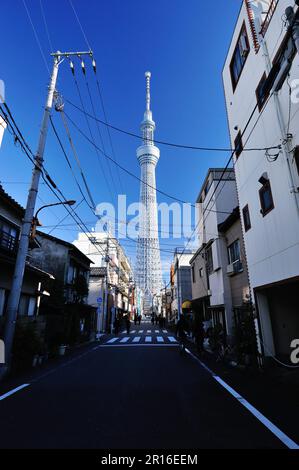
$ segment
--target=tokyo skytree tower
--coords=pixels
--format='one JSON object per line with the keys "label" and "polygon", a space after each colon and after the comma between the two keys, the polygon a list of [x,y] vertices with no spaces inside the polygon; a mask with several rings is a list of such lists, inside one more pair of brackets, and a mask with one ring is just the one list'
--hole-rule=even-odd
{"label": "tokyo skytree tower", "polygon": [[144,114],[144,119],[141,124],[141,129],[143,140],[143,144],[137,150],[137,156],[141,169],[140,198],[140,209],[139,232],[137,247],[136,279],[139,286],[144,292],[144,307],[145,313],[150,311],[154,294],[159,295],[162,287],[162,275],[158,231],[158,217],[156,191],[156,184],[155,169],[160,156],[160,150],[154,145],[154,135],[155,125],[150,108],[150,83],[151,73],[146,71],[146,110]]}

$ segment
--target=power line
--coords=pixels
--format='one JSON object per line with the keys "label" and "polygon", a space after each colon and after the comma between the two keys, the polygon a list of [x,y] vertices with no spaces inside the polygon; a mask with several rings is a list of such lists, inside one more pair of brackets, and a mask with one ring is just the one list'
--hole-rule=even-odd
{"label": "power line", "polygon": [[[31,162],[40,169],[42,177],[46,185],[54,195],[60,202],[67,202],[68,200],[61,191],[56,184],[47,171],[45,167],[39,167],[37,162],[34,159],[34,155],[32,151],[26,142],[19,129],[16,124],[16,131],[9,121],[8,117],[0,107],[5,116],[9,126],[17,139],[20,143],[22,149]],[[64,206],[65,209],[81,229],[83,233],[85,233],[87,237],[96,248],[102,256],[106,256],[105,255],[104,251],[100,252],[96,244],[88,234],[88,229],[80,217],[73,208],[69,208],[69,206],[65,205]]]}
{"label": "power line", "polygon": [[[237,150],[232,148],[210,147],[194,146],[182,144],[178,144],[165,141],[157,140],[155,138],[155,143],[158,144],[184,149],[195,150],[206,152],[234,152]],[[116,131],[130,136],[136,138],[140,140],[144,140],[143,136],[134,133],[120,128],[110,124],[98,118],[95,118],[88,113],[86,114],[92,119],[94,119],[100,123]],[[277,149],[281,146],[271,146],[273,147],[250,148],[242,150],[247,152],[251,151],[264,151],[268,150]],[[65,101],[84,114],[86,111],[73,103],[68,99]]]}
{"label": "power line", "polygon": [[[100,158],[98,152],[99,152],[99,148],[95,145],[95,140],[92,132],[87,113],[86,114],[85,106],[83,100],[83,99],[79,86],[78,82],[75,75],[74,68],[72,68],[72,72],[74,81],[81,105],[82,107],[85,111],[85,118],[91,140],[97,153],[98,157],[98,159]],[[117,192],[116,187],[113,175],[113,174],[109,165],[109,167],[110,175],[112,183],[114,187],[116,194]],[[103,141],[101,138],[101,142],[103,146]]]}
{"label": "power line", "polygon": [[[80,185],[77,179],[73,169],[70,161],[59,136],[56,128],[53,123],[52,116],[50,116],[50,123],[55,135],[63,154],[71,171],[79,190],[83,198],[88,206],[93,210],[93,206],[90,206],[89,202],[88,202]],[[86,184],[87,185],[85,177],[82,174],[82,170],[79,164],[80,171],[81,169],[81,174],[84,184]],[[91,200],[92,202],[92,197]]]}
{"label": "power line", "polygon": [[[102,160],[99,154],[99,150],[97,149],[96,149],[98,157],[98,160],[100,164],[104,178],[105,179],[106,185],[110,193],[111,199],[113,202],[113,195],[104,170],[104,166],[102,164]],[[88,82],[87,83],[86,74],[85,76],[85,80],[88,93],[92,109],[93,115],[96,116],[95,111],[95,107],[92,98]],[[101,131],[100,126],[98,122],[96,122],[97,128],[98,133],[103,150],[106,154],[105,146]],[[110,163],[106,158],[110,174],[111,180],[114,183],[113,175],[111,170]]]}
{"label": "power line", "polygon": [[49,44],[50,48],[50,52],[54,52],[54,50],[51,39],[49,29],[48,27],[45,13],[42,0],[40,0],[40,7],[43,20],[47,36],[47,37]]}
{"label": "power line", "polygon": [[48,64],[39,39],[36,29],[34,25],[28,8],[25,0],[22,0],[25,9],[30,23],[36,40],[37,44],[44,62],[44,63],[49,75],[50,75],[50,72]]}
{"label": "power line", "polygon": [[[186,204],[190,204],[191,207],[196,207],[196,205],[183,200],[169,194],[155,187],[155,188],[151,185],[145,181],[144,181],[126,168],[121,165],[111,157],[105,153],[104,154],[103,150],[96,146],[96,144],[89,139],[88,137],[82,130],[72,119],[64,110],[64,113],[75,128],[91,145],[95,146],[99,149],[99,151],[103,153],[105,157],[111,161],[123,171],[140,182],[151,188],[156,190],[159,193],[169,198],[181,203]],[[214,211],[216,212],[230,214],[230,212],[224,211]]]}
{"label": "power line", "polygon": [[[219,180],[206,206],[203,211],[202,217],[198,222],[183,251],[180,255],[178,262],[186,251],[187,247],[191,240],[195,232],[201,221],[204,223],[204,216],[208,206],[216,193],[221,181],[223,180],[223,177],[231,162],[235,153],[234,150],[231,154]],[[269,101],[273,94],[272,92],[268,98],[253,127],[243,147],[243,151],[245,147],[257,124],[261,117]],[[254,115],[256,110],[258,107],[258,102],[254,108],[241,134],[241,138],[243,137]],[[227,180],[224,180],[224,183],[220,191],[215,199],[214,199],[212,208],[215,204],[217,199],[225,184]],[[166,287],[170,286],[171,280],[170,280]],[[278,147],[281,148],[281,146]]]}
{"label": "power line", "polygon": [[[91,52],[91,46],[81,22],[78,14],[73,4],[72,0],[69,0],[72,9],[77,21],[80,28],[85,41],[88,48]],[[96,78],[97,87],[100,98],[100,100],[103,111],[105,121],[107,122],[107,114],[105,108],[103,97],[101,92],[99,82],[96,75],[96,66],[93,60],[93,68]],[[116,155],[115,157],[114,149],[110,132],[110,131],[107,127],[108,136],[111,148],[112,154],[116,161]],[[85,68],[83,71],[85,76],[86,84],[90,97],[91,103],[92,100],[85,72]],[[119,172],[117,167],[117,172],[120,186],[123,192],[124,192]],[[93,104],[92,105],[94,115],[94,119],[96,117]],[[104,144],[101,137],[103,149],[105,152]],[[113,175],[111,175],[112,180],[114,185]],[[109,169],[110,171],[110,165],[108,165]],[[82,106],[83,110],[85,108]],[[117,189],[116,192],[117,194]]]}
{"label": "power line", "polygon": [[90,51],[91,49],[91,47],[88,40],[82,25],[80,21],[79,17],[73,4],[72,0],[69,0],[70,5],[73,11],[79,26],[81,30],[83,36],[85,40],[87,46]]}

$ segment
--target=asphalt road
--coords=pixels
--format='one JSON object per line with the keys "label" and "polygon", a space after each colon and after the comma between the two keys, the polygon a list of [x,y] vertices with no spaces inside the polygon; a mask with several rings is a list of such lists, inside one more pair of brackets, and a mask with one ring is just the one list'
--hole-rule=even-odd
{"label": "asphalt road", "polygon": [[206,370],[188,354],[181,355],[172,335],[148,324],[143,324],[140,328],[132,326],[130,336],[122,332],[118,339],[91,348],[72,360],[49,371],[31,382],[29,386],[7,397],[0,399],[0,448],[91,448],[156,449],[273,448],[285,448],[284,444],[259,421]]}

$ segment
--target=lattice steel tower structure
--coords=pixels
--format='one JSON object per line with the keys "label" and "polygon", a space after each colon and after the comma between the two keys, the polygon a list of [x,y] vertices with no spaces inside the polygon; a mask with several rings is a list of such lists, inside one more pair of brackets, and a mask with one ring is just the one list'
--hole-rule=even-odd
{"label": "lattice steel tower structure", "polygon": [[144,292],[144,312],[149,313],[152,306],[154,295],[159,296],[162,285],[162,274],[158,230],[158,215],[157,206],[155,169],[160,156],[160,150],[155,146],[154,141],[155,122],[153,121],[152,114],[150,107],[150,83],[151,73],[146,71],[146,109],[144,115],[144,119],[141,124],[141,128],[143,143],[137,150],[137,156],[141,169],[140,198],[140,209],[139,232],[137,251],[136,280],[139,286]]}

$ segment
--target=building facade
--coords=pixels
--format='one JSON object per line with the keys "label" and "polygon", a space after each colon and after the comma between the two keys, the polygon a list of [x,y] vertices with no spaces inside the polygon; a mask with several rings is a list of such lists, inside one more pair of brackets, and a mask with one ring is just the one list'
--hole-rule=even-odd
{"label": "building facade", "polygon": [[[256,311],[256,326],[260,352],[266,356],[276,355],[287,359],[290,355],[290,342],[299,336],[299,321],[297,295],[299,288],[299,151],[299,135],[298,120],[299,102],[297,93],[299,57],[291,32],[284,22],[286,8],[293,4],[291,0],[245,1],[242,5],[223,70],[223,78],[231,144],[235,149],[234,164],[251,289],[251,295]],[[299,16],[298,7],[294,7],[295,16]],[[246,152],[246,148],[261,149]]]}
{"label": "building facade", "polygon": [[173,263],[171,269],[171,316],[170,320],[174,321],[178,319],[183,312],[184,307],[184,303],[190,302],[192,298],[191,275],[191,270],[190,261],[193,256],[193,252],[190,250],[182,250],[176,249],[174,253]]}
{"label": "building facade", "polygon": [[219,232],[218,226],[229,216],[238,204],[234,170],[230,168],[210,168],[207,174],[197,199],[198,215],[198,229],[199,249],[191,261],[192,285],[192,301],[196,312],[201,313],[204,320],[211,320],[213,325],[221,325],[226,336],[233,336],[233,321],[231,287],[226,269],[227,265],[227,247],[225,238]]}
{"label": "building facade", "polygon": [[[20,234],[22,220],[24,216],[25,212],[24,208],[17,203],[0,185],[0,332],[2,331],[5,321],[5,314],[13,276]],[[47,270],[37,268],[28,257],[26,264],[18,312],[18,321],[23,323],[42,321],[37,319],[41,299],[44,294],[49,294],[44,290],[44,286],[47,285],[49,280],[54,280],[54,276]]]}
{"label": "building facade", "polygon": [[[93,268],[99,268],[101,271],[101,276],[93,276],[90,280],[90,288],[92,286],[93,296],[100,300],[97,307],[98,309],[98,323],[101,327],[100,331],[111,331],[113,326],[114,320],[117,315],[132,314],[135,308],[131,301],[133,278],[131,263],[119,241],[108,232],[101,232],[79,233],[77,240],[73,241],[75,246],[93,261]],[[137,300],[137,295],[133,297]],[[102,276],[104,273],[104,280]]]}

